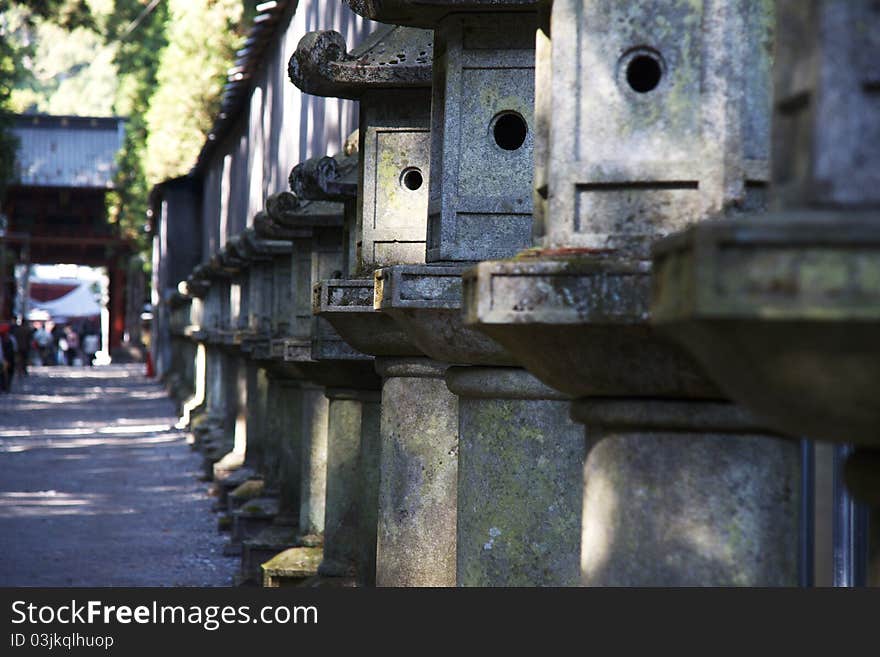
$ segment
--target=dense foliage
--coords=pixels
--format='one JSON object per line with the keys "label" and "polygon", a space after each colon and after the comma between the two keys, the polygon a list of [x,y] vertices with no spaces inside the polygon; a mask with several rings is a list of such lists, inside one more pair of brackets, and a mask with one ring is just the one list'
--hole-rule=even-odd
{"label": "dense foliage", "polygon": [[[242,34],[243,5],[241,0],[169,0],[161,3],[137,28],[138,34],[121,41],[117,58],[120,86],[116,108],[118,114],[129,116],[125,146],[121,154],[117,192],[111,199],[111,215],[130,238],[142,239],[149,189],[162,180],[184,174],[192,167],[205,140],[218,108],[226,71],[231,65]],[[141,4],[135,0],[116,0],[116,17],[120,24],[134,20]]]}

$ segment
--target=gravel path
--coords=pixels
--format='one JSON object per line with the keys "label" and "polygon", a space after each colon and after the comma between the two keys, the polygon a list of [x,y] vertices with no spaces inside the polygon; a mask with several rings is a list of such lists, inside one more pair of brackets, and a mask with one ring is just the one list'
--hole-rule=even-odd
{"label": "gravel path", "polygon": [[184,433],[174,429],[174,408],[161,387],[143,377],[144,365],[114,365],[103,367],[31,367],[31,375],[14,382],[12,394],[0,395],[0,586],[230,586],[238,561],[222,556],[223,537],[217,532],[206,483],[198,481],[200,457],[187,446]]}

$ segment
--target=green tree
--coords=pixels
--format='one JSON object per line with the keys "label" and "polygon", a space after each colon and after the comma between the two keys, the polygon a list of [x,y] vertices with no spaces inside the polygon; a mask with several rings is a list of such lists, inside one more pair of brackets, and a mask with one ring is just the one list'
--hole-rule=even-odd
{"label": "green tree", "polygon": [[146,118],[148,133],[145,163],[147,179],[151,185],[167,178],[184,174],[191,169],[219,110],[221,95],[227,71],[234,59],[235,50],[240,46],[243,4],[240,0],[169,0],[170,20],[168,32],[168,45],[161,55],[157,76],[158,85],[150,103]]}
{"label": "green tree", "polygon": [[43,113],[106,116],[112,114],[117,86],[117,73],[114,59],[116,43],[105,44],[101,35],[89,28],[79,27],[71,31],[47,21],[39,21],[31,38],[33,54],[21,60],[26,73],[12,92],[11,107],[16,113],[39,112]]}
{"label": "green tree", "polygon": [[15,172],[14,167],[16,153],[18,146],[18,140],[11,131],[11,117],[9,113],[10,99],[17,75],[16,70],[16,58],[14,50],[5,34],[0,33],[0,206],[5,196],[5,190],[14,177]]}
{"label": "green tree", "polygon": [[112,13],[108,16],[104,33],[106,40],[118,43],[115,58],[119,83],[115,105],[115,113],[128,117],[123,145],[117,159],[118,166],[115,183],[115,191],[108,195],[108,208],[110,220],[118,223],[122,235],[135,241],[144,252],[150,246],[143,231],[147,211],[149,188],[143,166],[148,132],[145,116],[157,84],[156,75],[160,56],[167,44],[166,32],[169,14],[167,3],[161,2],[153,6],[134,0],[115,0]]}

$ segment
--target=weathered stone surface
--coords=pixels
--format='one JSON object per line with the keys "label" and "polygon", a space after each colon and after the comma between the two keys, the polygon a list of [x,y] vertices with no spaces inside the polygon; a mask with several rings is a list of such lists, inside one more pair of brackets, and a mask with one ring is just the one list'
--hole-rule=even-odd
{"label": "weathered stone surface", "polygon": [[[393,27],[380,29],[348,55],[340,34],[312,33],[302,39],[289,65],[292,81],[308,92],[335,96],[360,98],[360,154],[357,210],[347,231],[348,276],[370,276],[374,268],[391,264],[424,261],[426,235],[428,179],[430,168],[430,91],[433,36],[431,31]],[[383,355],[421,355],[390,319],[373,309],[372,278],[367,281],[322,281],[316,285],[313,313],[330,322],[350,344],[364,353]]]}
{"label": "weathered stone surface", "polygon": [[463,325],[461,314],[462,284],[461,276],[464,266],[399,265],[378,270],[375,274],[375,307],[393,318],[417,347],[431,358],[450,363],[498,365],[515,365],[513,358],[496,343],[482,334]]}
{"label": "weathered stone surface", "polygon": [[567,1],[554,2],[550,24],[543,24],[543,56],[538,58],[539,102],[541,133],[538,197],[543,211],[536,226],[546,248],[512,263],[484,263],[466,275],[466,324],[491,336],[545,382],[574,396],[597,394],[718,398],[722,395],[686,352],[655,335],[648,322],[651,271],[644,263],[653,240],[682,226],[709,218],[715,213],[760,208],[768,175],[769,49],[772,45],[771,2],[712,4],[674,3],[662,9],[599,0],[585,4]]}
{"label": "weathered stone surface", "polygon": [[[433,88],[431,123],[432,142],[426,256],[427,265],[398,265],[376,271],[376,307],[394,318],[423,353],[443,362],[514,366],[515,361],[492,341],[462,325],[460,277],[463,269],[459,263],[512,255],[531,244],[533,112],[534,73],[534,13],[485,12],[437,16],[435,35],[438,55],[435,61],[436,82]],[[498,5],[485,6],[486,10],[502,8]]]}
{"label": "weathered stone surface", "polygon": [[[272,263],[272,309],[270,331],[271,338],[277,338],[288,334],[291,326],[290,317],[292,313],[293,297],[290,284],[292,275],[292,267],[291,256],[288,254],[274,257]],[[271,355],[271,343],[270,345],[270,357]]]}
{"label": "weathered stone surface", "polygon": [[262,580],[262,570],[261,565],[283,551],[295,547],[295,531],[289,527],[271,526],[259,532],[256,536],[246,539],[242,542],[242,551],[240,576],[242,583],[255,584],[260,584]]}
{"label": "weathered stone surface", "polygon": [[265,370],[260,367],[252,360],[247,360],[244,368],[247,389],[246,396],[247,403],[244,409],[246,425],[246,444],[245,463],[258,471],[262,471],[264,466],[267,440],[267,428],[266,424],[268,405],[268,378]]}
{"label": "weathered stone surface", "polygon": [[876,206],[880,201],[880,124],[877,96],[880,80],[876,62],[880,52],[880,37],[876,28],[880,15],[880,8],[870,0],[839,2],[824,0],[777,0],[779,44],[776,50],[774,91],[775,111],[773,118],[773,168],[772,201],[774,209],[811,206]]}
{"label": "weathered stone surface", "polygon": [[289,178],[290,188],[297,198],[321,202],[343,202],[356,197],[357,189],[356,171],[358,159],[357,154],[349,155],[340,154],[334,157],[326,156],[312,158],[296,165],[291,171]]}
{"label": "weathered stone surface", "polygon": [[459,454],[457,540],[457,581],[459,586],[575,586],[580,584],[580,545],[585,447],[583,427],[569,420],[569,400],[544,385],[520,368],[451,367],[446,374],[447,386],[459,399]]}
{"label": "weathered stone surface", "polygon": [[576,421],[586,422],[589,453],[584,477],[582,561],[584,584],[793,584],[797,579],[798,450],[796,444],[765,436],[752,417],[728,403],[673,400],[718,399],[724,395],[687,353],[655,333],[649,325],[650,247],[657,237],[720,214],[761,208],[768,176],[769,77],[772,34],[772,3],[668,3],[662,7],[639,3],[555,1],[550,14],[542,10],[538,35],[536,124],[538,233],[544,247],[503,263],[483,263],[465,275],[465,323],[495,338],[543,382],[577,397],[596,397],[574,403]]}
{"label": "weathered stone surface", "polygon": [[[305,423],[303,394],[299,382],[281,377],[278,381],[278,396],[274,414],[277,418],[275,443],[278,447],[277,479],[280,492],[280,510],[284,512],[295,511],[298,515],[303,504],[302,491],[307,487],[302,480],[310,472],[304,468],[304,463],[311,464],[311,459],[305,460],[302,453],[309,445],[311,438],[304,435],[303,431],[312,426]],[[320,476],[320,468],[315,468],[316,473]]]}
{"label": "weathered stone surface", "polygon": [[674,2],[659,9],[648,3],[620,3],[612,0],[554,2],[551,23],[552,45],[552,125],[547,182],[548,210],[544,246],[614,249],[625,256],[647,258],[653,240],[722,211],[761,208],[769,175],[770,72],[773,37],[773,0],[754,2]]}
{"label": "weathered stone surface", "polygon": [[764,435],[732,405],[694,402],[623,402],[593,400],[573,403],[573,417],[586,425],[589,450],[584,471],[582,557],[583,583],[588,586],[794,586],[798,582],[797,560],[800,471],[799,447],[797,441]]}
{"label": "weathered stone surface", "polygon": [[[232,490],[228,495],[228,499],[230,510],[236,509],[242,506],[249,500],[257,498],[263,495],[265,490],[265,483],[263,479],[259,478],[254,478],[252,474],[251,477],[243,481]],[[238,478],[234,476],[243,471],[253,473],[253,470],[241,469],[223,481],[225,486],[229,486],[229,480]]]}
{"label": "weathered stone surface", "polygon": [[315,575],[322,558],[322,547],[297,547],[285,550],[261,565],[263,577],[263,587],[270,588],[275,588],[287,586],[298,586],[306,579]]}
{"label": "weathered stone surface", "polygon": [[[361,353],[354,358],[335,358],[331,360],[319,360],[314,357],[316,353],[315,344],[312,340],[285,339],[278,341],[283,347],[282,357],[289,375],[299,379],[308,380],[323,386],[339,386],[346,385],[361,389],[376,389],[379,384],[371,361],[364,358]],[[321,346],[327,346],[325,341]]]}
{"label": "weathered stone surface", "polygon": [[263,450],[261,462],[263,478],[270,489],[278,492],[280,498],[279,505],[284,512],[285,502],[279,479],[279,472],[282,450],[283,427],[281,423],[283,416],[286,420],[286,414],[281,406],[282,400],[281,382],[271,370],[266,370],[266,393],[264,413],[264,435]]}
{"label": "weathered stone surface", "polygon": [[378,399],[361,395],[361,425],[360,450],[357,467],[358,475],[358,501],[359,522],[357,580],[358,586],[375,586],[377,565],[377,536],[379,512],[379,505],[381,446],[381,405]]}
{"label": "weathered stone surface", "polygon": [[274,517],[278,512],[278,499],[273,497],[256,497],[248,500],[232,513],[233,523],[231,539],[231,543],[237,545],[246,539],[255,536],[261,531],[270,526]]}
{"label": "weathered stone surface", "polygon": [[424,262],[429,188],[428,183],[431,172],[430,87],[424,88],[369,91],[362,97],[360,105],[361,165],[356,227],[352,237],[357,241],[355,262],[350,273],[354,277],[367,276],[376,268],[393,264]]}
{"label": "weathered stone surface", "polygon": [[322,387],[302,383],[300,387],[303,407],[302,424],[300,428],[301,462],[301,479],[299,526],[299,542],[303,545],[315,545],[321,543],[324,528],[326,493],[328,418],[328,401]]}
{"label": "weathered stone surface", "polygon": [[246,351],[253,359],[257,359],[253,353],[257,342],[272,334],[273,290],[275,260],[290,259],[291,245],[288,240],[266,239],[260,236],[253,228],[248,228],[240,234],[240,251],[244,260],[242,271],[244,279],[242,283],[242,307],[239,319],[242,351]]}
{"label": "weathered stone surface", "polygon": [[515,260],[483,262],[463,274],[464,324],[475,327],[517,356],[519,362],[548,385],[573,397],[596,395],[721,398],[722,394],[687,352],[659,336],[648,325],[648,305],[651,280],[649,268],[644,262],[587,256],[580,258],[568,255],[560,258],[523,258]]}
{"label": "weathered stone surface", "polygon": [[305,229],[342,227],[343,206],[340,202],[320,200],[304,200],[290,192],[283,192],[267,197],[265,214],[257,214],[261,218],[260,227],[261,235],[266,231],[275,231],[271,234],[277,235],[277,239],[292,239],[296,237],[307,237],[310,233]]}
{"label": "weathered stone surface", "polygon": [[535,0],[347,0],[352,10],[364,17],[381,22],[422,27],[434,27],[439,20],[451,13],[472,12],[532,10],[536,4]]}
{"label": "weathered stone surface", "polygon": [[458,399],[447,390],[443,377],[447,366],[428,359],[381,359],[377,360],[377,369],[383,378],[381,429],[381,447],[376,586],[456,586],[456,495],[458,464]]}
{"label": "weathered stone surface", "polygon": [[[283,211],[275,207],[270,210],[270,215],[296,229],[311,228],[306,235],[292,238],[289,333],[281,342],[284,347],[280,357],[295,370],[298,376],[324,385],[371,388],[378,389],[380,383],[372,368],[371,357],[348,347],[325,319],[312,317],[312,286],[323,278],[338,278],[345,267],[341,215],[339,224],[326,222],[324,215],[314,215],[297,206],[299,210]],[[295,174],[302,193],[312,193],[318,198],[312,203],[323,203],[330,195],[324,190],[325,182],[321,177],[321,167],[311,161]],[[336,204],[337,211],[343,212],[343,206]],[[282,198],[279,194],[278,203],[287,204]]]}
{"label": "weathered stone surface", "polygon": [[417,356],[422,354],[392,318],[374,308],[374,282],[372,278],[364,279],[330,279],[319,282],[314,289],[312,313],[327,320],[347,342],[358,351],[376,356]]}
{"label": "weathered stone surface", "polygon": [[880,356],[875,345],[880,322],[880,226],[871,213],[814,212],[766,215],[749,220],[714,222],[666,240],[657,250],[652,321],[690,350],[730,397],[740,401],[776,430],[832,441],[876,444],[880,439],[876,428],[880,417],[874,402],[880,383]]}
{"label": "weathered stone surface", "polygon": [[433,137],[426,260],[430,262],[471,261],[510,256],[531,244],[535,13],[454,14],[438,22],[435,35],[439,55],[435,62],[438,80],[433,89],[432,133]]}

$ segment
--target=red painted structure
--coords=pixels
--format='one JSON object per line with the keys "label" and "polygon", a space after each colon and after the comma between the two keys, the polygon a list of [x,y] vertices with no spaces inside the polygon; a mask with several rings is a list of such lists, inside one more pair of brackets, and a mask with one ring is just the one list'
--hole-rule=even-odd
{"label": "red painted structure", "polygon": [[[110,279],[109,300],[110,327],[109,344],[111,349],[121,345],[125,328],[125,306],[127,263],[134,251],[132,243],[120,237],[117,225],[109,223],[106,207],[106,195],[112,188],[116,154],[122,142],[124,121],[120,118],[65,117],[38,115],[23,115],[15,118],[13,129],[21,141],[17,159],[19,181],[9,186],[3,206],[8,222],[6,235],[0,238],[0,243],[12,251],[19,262],[51,264],[66,263],[106,268]],[[7,278],[4,308],[0,308],[3,318],[10,318],[15,283]]]}

